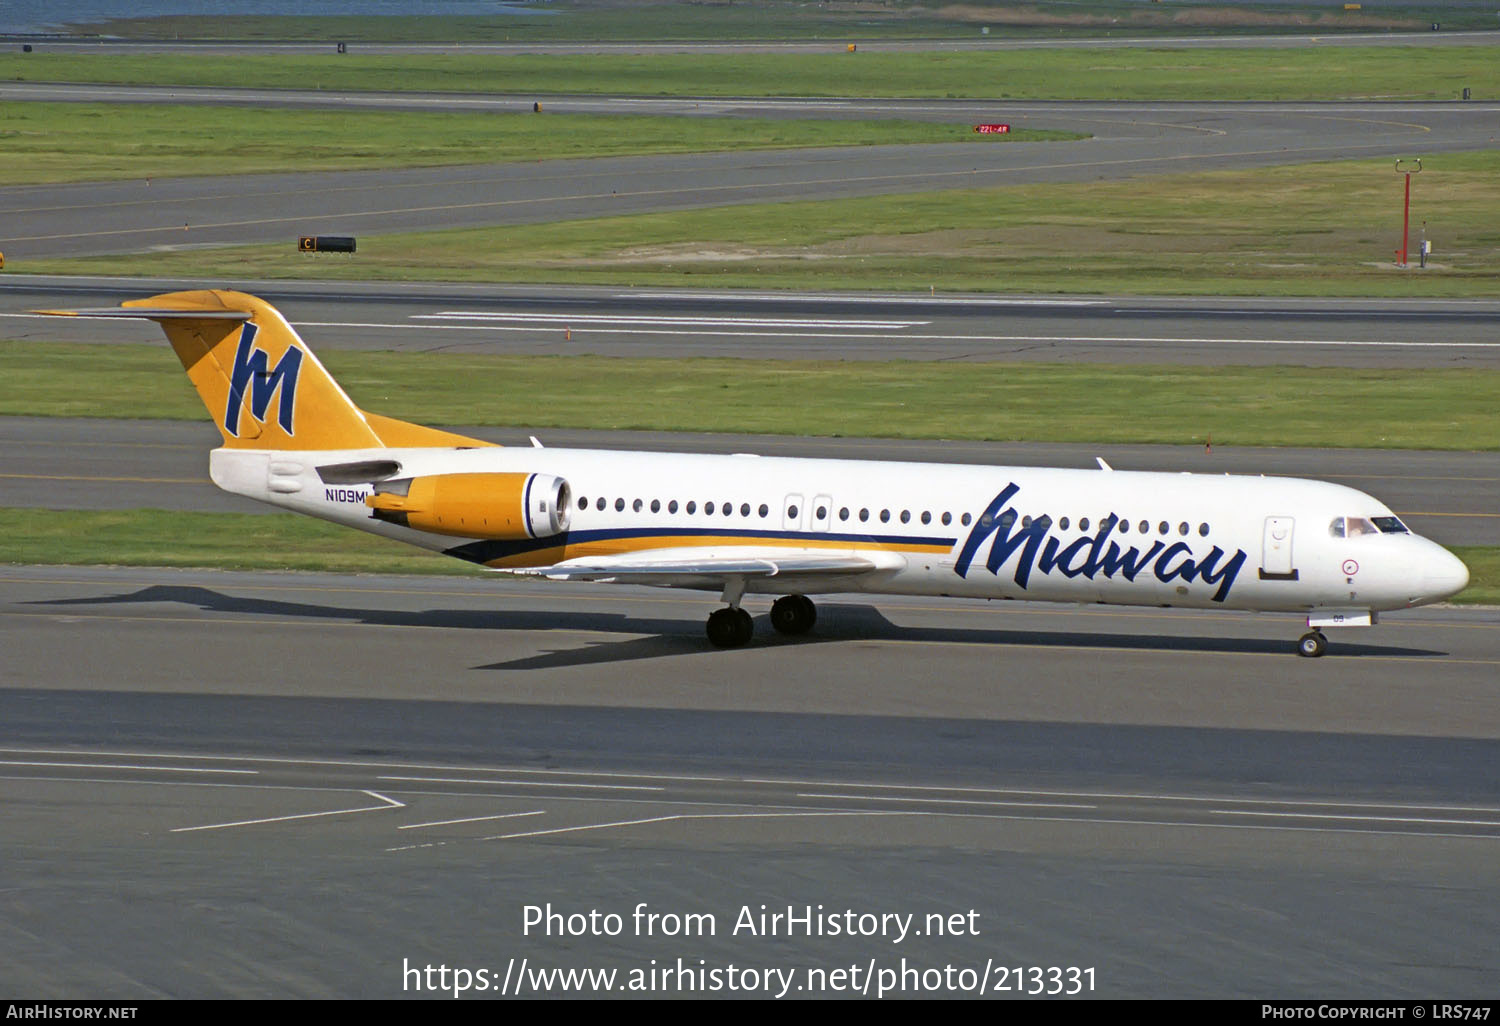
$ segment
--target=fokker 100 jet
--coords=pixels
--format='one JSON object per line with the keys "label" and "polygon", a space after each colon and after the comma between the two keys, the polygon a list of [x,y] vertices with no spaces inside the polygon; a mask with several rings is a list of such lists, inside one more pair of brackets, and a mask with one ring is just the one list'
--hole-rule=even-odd
{"label": "fokker 100 jet", "polygon": [[1114,471],[1101,459],[1099,469],[1051,469],[502,446],[362,411],[351,401],[275,308],[250,294],[212,289],[159,295],[108,309],[50,312],[151,319],[161,325],[224,438],[210,456],[210,477],[223,490],[516,574],[715,591],[723,604],[706,619],[712,645],[735,648],[750,641],[754,623],[740,603],[746,594],[775,595],[769,622],[779,632],[796,635],[812,629],[817,612],[808,595],[850,592],[1291,612],[1305,615],[1308,628],[1296,647],[1306,657],[1325,653],[1324,627],[1373,625],[1380,612],[1437,602],[1467,587],[1465,564],[1437,544],[1414,534],[1381,501],[1342,485],[1290,478]]}

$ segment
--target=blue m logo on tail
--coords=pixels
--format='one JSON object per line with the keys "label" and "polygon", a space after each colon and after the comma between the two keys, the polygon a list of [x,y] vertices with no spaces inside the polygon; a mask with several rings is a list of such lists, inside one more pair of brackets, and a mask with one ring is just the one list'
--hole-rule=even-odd
{"label": "blue m logo on tail", "polygon": [[258,330],[255,324],[246,322],[242,329],[233,365],[223,427],[231,436],[238,437],[241,410],[248,390],[252,417],[263,423],[271,401],[279,388],[281,393],[278,410],[278,424],[288,436],[294,435],[293,422],[297,381],[304,353],[294,345],[289,346],[273,370],[269,369],[269,357],[265,351],[254,347],[254,341]]}

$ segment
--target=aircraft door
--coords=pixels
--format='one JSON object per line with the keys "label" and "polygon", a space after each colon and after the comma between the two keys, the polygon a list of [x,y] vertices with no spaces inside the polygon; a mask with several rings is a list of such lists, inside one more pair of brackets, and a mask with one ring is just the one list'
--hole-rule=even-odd
{"label": "aircraft door", "polygon": [[1273,517],[1266,517],[1264,526],[1262,562],[1260,573],[1261,579],[1280,580],[1296,580],[1298,575],[1294,565],[1293,552],[1294,519],[1289,517]]}
{"label": "aircraft door", "polygon": [[833,501],[829,495],[817,495],[810,505],[808,513],[809,517],[809,530],[817,532],[828,532],[834,516]]}
{"label": "aircraft door", "polygon": [[805,511],[804,507],[803,496],[799,494],[791,494],[785,497],[783,505],[783,529],[789,531],[800,531]]}

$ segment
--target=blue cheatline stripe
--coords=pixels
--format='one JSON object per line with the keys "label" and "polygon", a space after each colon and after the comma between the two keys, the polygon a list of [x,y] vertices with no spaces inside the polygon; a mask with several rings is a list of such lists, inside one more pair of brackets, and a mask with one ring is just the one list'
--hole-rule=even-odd
{"label": "blue cheatline stripe", "polygon": [[531,473],[527,478],[523,492],[523,523],[529,539],[536,537],[530,526],[530,494],[533,483],[537,475]]}
{"label": "blue cheatline stripe", "polygon": [[715,538],[730,536],[787,542],[816,541],[839,541],[868,544],[927,545],[950,548],[956,543],[956,538],[934,537],[886,536],[803,531],[793,532],[770,530],[742,530],[727,526],[717,529],[699,527],[683,528],[629,528],[582,531],[566,531],[550,537],[520,540],[481,540],[443,550],[445,554],[479,563],[485,563],[547,548],[621,539],[641,539],[658,537]]}

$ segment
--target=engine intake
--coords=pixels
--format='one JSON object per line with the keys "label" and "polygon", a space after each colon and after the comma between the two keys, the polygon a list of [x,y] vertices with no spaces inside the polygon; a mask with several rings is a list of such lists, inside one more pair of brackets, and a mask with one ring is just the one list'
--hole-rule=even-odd
{"label": "engine intake", "polygon": [[376,483],[365,500],[376,520],[433,533],[479,539],[514,540],[554,536],[568,529],[571,491],[566,480],[551,475],[522,473],[459,473],[403,478]]}

